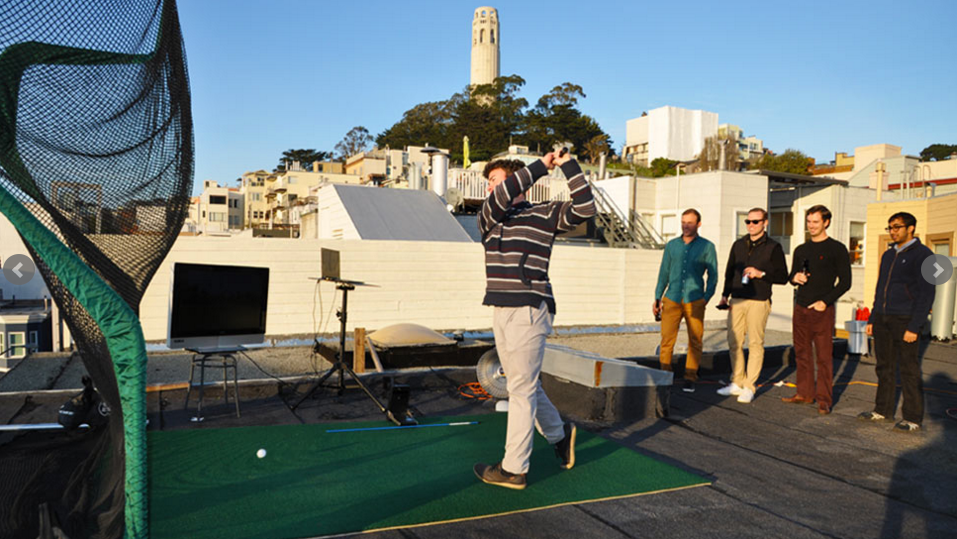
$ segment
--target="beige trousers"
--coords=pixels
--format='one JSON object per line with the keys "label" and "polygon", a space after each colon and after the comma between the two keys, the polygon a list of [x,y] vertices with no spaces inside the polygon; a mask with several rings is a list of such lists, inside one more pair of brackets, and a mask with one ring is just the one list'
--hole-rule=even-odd
{"label": "beige trousers", "polygon": [[[756,300],[732,298],[730,302],[730,309],[728,321],[728,341],[733,370],[732,382],[743,388],[755,391],[756,383],[763,367],[765,330],[771,307],[770,300]],[[746,365],[743,347],[747,333],[749,352]]]}
{"label": "beige trousers", "polygon": [[493,330],[497,352],[506,377],[509,397],[505,454],[501,464],[504,471],[520,474],[527,473],[533,446],[533,436],[535,429],[552,445],[564,439],[563,421],[558,411],[548,398],[541,386],[540,375],[543,361],[546,339],[552,329],[552,317],[543,301],[539,307],[495,307],[493,313]]}

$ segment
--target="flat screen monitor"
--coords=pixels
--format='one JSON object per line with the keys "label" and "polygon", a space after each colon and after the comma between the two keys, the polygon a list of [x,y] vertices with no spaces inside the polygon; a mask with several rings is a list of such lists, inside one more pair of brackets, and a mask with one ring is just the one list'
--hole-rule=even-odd
{"label": "flat screen monitor", "polygon": [[265,341],[269,272],[268,268],[181,263],[174,263],[172,268],[167,345],[170,349],[213,350],[235,349],[245,344],[257,344]]}

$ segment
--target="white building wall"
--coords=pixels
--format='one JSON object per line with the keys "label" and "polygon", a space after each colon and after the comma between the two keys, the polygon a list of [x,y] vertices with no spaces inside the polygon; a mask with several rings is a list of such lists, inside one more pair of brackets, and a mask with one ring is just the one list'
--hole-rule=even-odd
{"label": "white building wall", "polygon": [[[147,289],[140,309],[145,339],[154,341],[166,339],[170,268],[173,261],[270,267],[270,291],[267,320],[267,335],[311,335],[315,332],[335,332],[339,326],[334,314],[342,300],[332,284],[309,280],[319,274],[321,247],[340,251],[342,277],[368,282],[376,287],[359,287],[349,295],[348,328],[363,327],[372,330],[400,322],[418,323],[437,330],[486,330],[491,327],[492,308],[481,305],[485,290],[484,251],[479,243],[323,240],[236,237],[180,237]],[[558,309],[555,324],[559,326],[652,323],[650,307],[662,251],[555,245],[550,271]]]}
{"label": "white building wall", "polygon": [[661,157],[674,160],[685,161],[695,158],[700,152],[703,147],[705,138],[716,135],[718,127],[718,114],[701,110],[689,110],[676,107],[666,106],[650,111],[648,116],[649,164],[655,159]]}
{"label": "white building wall", "polygon": [[650,140],[648,136],[649,128],[648,116],[644,116],[632,119],[626,121],[626,146],[631,146],[646,143]]}
{"label": "white building wall", "polygon": [[629,176],[621,176],[597,181],[592,184],[595,188],[600,189],[603,194],[615,205],[621,219],[628,223],[629,217],[628,211],[630,207],[629,200],[629,193],[631,188],[632,178]]}
{"label": "white building wall", "polygon": [[334,239],[357,240],[361,238],[353,222],[340,199],[334,186],[329,185],[318,188],[317,195],[318,219],[318,239]]}

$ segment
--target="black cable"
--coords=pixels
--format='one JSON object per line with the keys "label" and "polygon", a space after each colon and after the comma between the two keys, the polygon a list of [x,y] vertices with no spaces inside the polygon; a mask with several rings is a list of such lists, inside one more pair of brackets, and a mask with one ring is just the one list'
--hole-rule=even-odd
{"label": "black cable", "polygon": [[292,386],[292,384],[283,380],[277,376],[269,372],[264,369],[253,359],[247,354],[245,350],[240,350],[239,353],[249,361],[261,372],[271,378],[277,381],[280,385],[280,387],[287,386]]}

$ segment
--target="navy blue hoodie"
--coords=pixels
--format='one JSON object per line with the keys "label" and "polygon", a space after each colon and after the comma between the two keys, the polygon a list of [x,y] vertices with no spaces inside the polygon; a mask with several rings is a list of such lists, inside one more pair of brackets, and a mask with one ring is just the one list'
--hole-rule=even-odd
{"label": "navy blue hoodie", "polygon": [[921,266],[926,258],[933,255],[932,251],[921,243],[919,239],[915,239],[914,243],[899,252],[892,246],[882,255],[874,302],[869,323],[873,323],[877,314],[894,315],[905,315],[911,317],[907,330],[918,333],[926,321],[934,300],[936,286],[924,279],[921,273]]}

